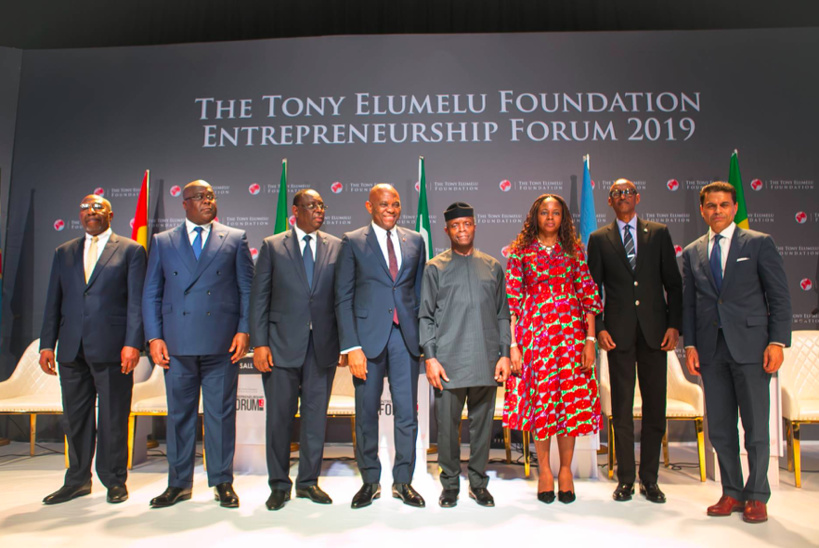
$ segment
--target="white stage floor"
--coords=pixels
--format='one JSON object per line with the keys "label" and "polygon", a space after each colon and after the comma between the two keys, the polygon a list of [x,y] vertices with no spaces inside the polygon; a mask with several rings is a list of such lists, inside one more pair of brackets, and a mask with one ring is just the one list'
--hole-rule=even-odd
{"label": "white stage floor", "polygon": [[[383,472],[382,498],[366,509],[353,511],[348,504],[361,483],[354,460],[326,460],[319,485],[336,501],[330,506],[321,506],[302,499],[291,500],[282,511],[270,512],[263,505],[269,494],[265,476],[237,475],[234,485],[241,499],[241,509],[231,510],[217,507],[200,462],[196,470],[193,499],[166,509],[150,510],[148,500],[165,490],[167,465],[164,457],[156,456],[131,471],[128,484],[131,499],[117,506],[105,503],[105,489],[95,477],[92,494],[61,505],[44,506],[41,498],[63,485],[63,454],[28,457],[28,444],[18,442],[0,448],[0,548],[64,546],[102,547],[301,546],[502,546],[525,545],[570,548],[582,546],[722,546],[819,546],[819,472],[803,472],[803,489],[793,487],[793,474],[782,469],[780,486],[774,489],[769,506],[769,522],[757,525],[744,524],[739,513],[726,518],[707,518],[705,508],[719,499],[721,487],[712,481],[700,483],[696,466],[675,470],[661,468],[660,483],[669,500],[665,505],[651,504],[638,494],[632,502],[618,503],[611,500],[614,481],[575,480],[578,501],[570,505],[544,505],[536,500],[536,478],[525,479],[522,465],[490,464],[490,488],[498,507],[484,509],[468,498],[463,476],[460,502],[455,509],[442,509],[436,504],[440,490],[435,462],[429,465],[430,474],[413,482],[429,504],[426,509],[413,509],[390,497],[390,471]],[[805,470],[819,469],[819,444],[803,443],[803,461]],[[696,463],[695,449],[688,446],[671,446],[671,462]],[[329,446],[327,457],[352,457],[350,446]],[[493,450],[492,459],[500,459],[504,452]],[[59,450],[57,443],[44,445]],[[296,460],[291,475],[295,478]]]}

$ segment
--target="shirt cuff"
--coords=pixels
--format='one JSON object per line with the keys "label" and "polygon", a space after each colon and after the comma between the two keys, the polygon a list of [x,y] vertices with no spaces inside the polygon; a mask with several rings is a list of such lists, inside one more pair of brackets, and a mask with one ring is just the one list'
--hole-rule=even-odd
{"label": "shirt cuff", "polygon": [[772,345],[774,345],[779,346],[783,348],[784,348],[787,346],[783,343],[772,341],[767,344]]}
{"label": "shirt cuff", "polygon": [[500,349],[500,356],[503,358],[510,358],[510,349],[511,349],[510,345],[506,344],[501,344]]}
{"label": "shirt cuff", "polygon": [[429,344],[423,347],[424,359],[435,359],[436,357],[436,346],[433,344]]}
{"label": "shirt cuff", "polygon": [[345,355],[349,353],[354,350],[358,350],[363,348],[360,346],[355,346],[347,349],[342,350],[340,353],[340,354]]}

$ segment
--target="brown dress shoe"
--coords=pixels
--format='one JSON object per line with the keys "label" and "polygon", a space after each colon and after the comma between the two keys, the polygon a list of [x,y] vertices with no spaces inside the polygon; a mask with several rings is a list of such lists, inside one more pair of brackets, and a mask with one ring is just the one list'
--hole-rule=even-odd
{"label": "brown dress shoe", "polygon": [[743,521],[750,523],[761,523],[767,521],[767,515],[766,504],[760,501],[754,500],[746,500],[743,513]]}
{"label": "brown dress shoe", "polygon": [[722,495],[718,502],[714,505],[708,507],[707,512],[708,516],[728,516],[735,512],[743,511],[743,504],[742,502],[727,495]]}

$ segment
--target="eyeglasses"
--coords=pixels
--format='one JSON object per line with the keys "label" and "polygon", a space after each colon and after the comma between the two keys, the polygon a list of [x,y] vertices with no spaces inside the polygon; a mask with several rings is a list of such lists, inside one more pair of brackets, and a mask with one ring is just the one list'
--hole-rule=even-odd
{"label": "eyeglasses", "polygon": [[212,193],[206,193],[200,192],[183,199],[186,200],[201,201],[205,199],[212,202],[216,200],[216,196]]}
{"label": "eyeglasses", "polygon": [[626,189],[615,189],[610,192],[610,197],[615,198],[619,198],[638,195],[638,191],[635,189],[628,188]]}
{"label": "eyeglasses", "polygon": [[325,211],[327,210],[327,206],[322,202],[313,202],[306,204],[299,204],[299,206],[304,208],[311,212],[316,210]]}
{"label": "eyeglasses", "polygon": [[105,204],[101,202],[95,202],[93,203],[84,203],[80,204],[80,211],[86,211],[92,209],[96,211],[100,211],[105,209]]}

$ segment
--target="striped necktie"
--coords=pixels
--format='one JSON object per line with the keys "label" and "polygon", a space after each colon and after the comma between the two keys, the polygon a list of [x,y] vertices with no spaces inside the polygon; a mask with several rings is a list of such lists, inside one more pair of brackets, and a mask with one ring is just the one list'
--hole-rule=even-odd
{"label": "striped necktie", "polygon": [[623,241],[627,257],[632,270],[634,272],[636,265],[636,259],[635,246],[633,238],[630,230],[631,226],[627,224],[624,227],[624,234]]}

